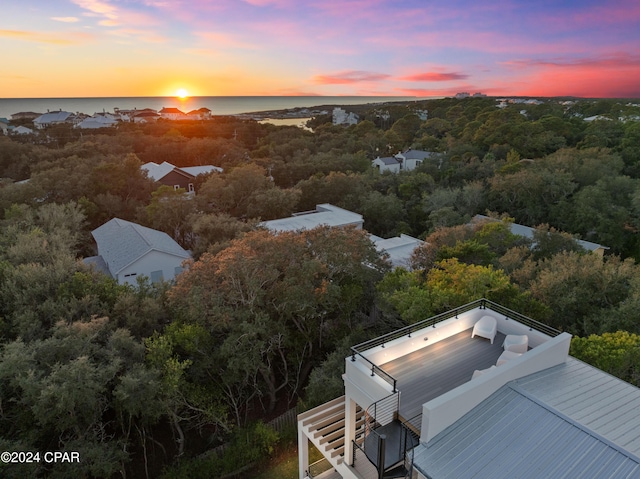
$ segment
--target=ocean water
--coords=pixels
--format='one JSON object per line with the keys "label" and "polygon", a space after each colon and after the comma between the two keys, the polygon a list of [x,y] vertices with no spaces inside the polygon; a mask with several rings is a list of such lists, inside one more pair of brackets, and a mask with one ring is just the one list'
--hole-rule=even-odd
{"label": "ocean water", "polygon": [[0,117],[10,119],[11,115],[20,112],[34,112],[43,113],[60,110],[72,112],[79,112],[91,115],[97,112],[113,112],[115,108],[124,109],[138,109],[151,108],[157,110],[167,107],[177,108],[186,113],[190,111],[204,107],[210,109],[213,115],[231,115],[254,112],[329,105],[344,105],[371,104],[395,101],[407,101],[418,100],[414,97],[380,97],[358,96],[207,96],[182,99],[175,97],[107,97],[85,98],[22,98],[0,99]]}

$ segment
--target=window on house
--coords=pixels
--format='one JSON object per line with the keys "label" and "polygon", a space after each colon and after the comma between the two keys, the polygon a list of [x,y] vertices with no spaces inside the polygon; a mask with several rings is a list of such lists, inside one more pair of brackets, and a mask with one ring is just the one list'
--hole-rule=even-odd
{"label": "window on house", "polygon": [[180,267],[175,267],[174,272],[174,276],[178,276],[180,274],[184,271],[184,268]]}
{"label": "window on house", "polygon": [[195,191],[194,186],[192,183],[189,183],[188,186],[188,190],[189,192],[193,192]]}
{"label": "window on house", "polygon": [[162,270],[158,270],[156,271],[152,271],[150,274],[150,278],[153,284],[154,283],[155,283],[163,281],[163,274]]}
{"label": "window on house", "polygon": [[180,185],[174,185],[174,190],[178,190],[180,187]]}
{"label": "window on house", "polygon": [[133,277],[137,275],[137,273],[129,273],[124,275],[125,278],[129,277]]}

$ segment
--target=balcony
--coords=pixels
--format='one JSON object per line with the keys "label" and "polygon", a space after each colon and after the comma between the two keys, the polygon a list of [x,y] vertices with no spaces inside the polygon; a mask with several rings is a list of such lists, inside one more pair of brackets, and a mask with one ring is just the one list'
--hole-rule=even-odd
{"label": "balcony", "polygon": [[[345,359],[345,396],[299,418],[299,433],[321,447],[328,447],[325,456],[342,478],[383,477],[402,463],[407,477],[411,475],[410,446],[403,446],[397,455],[397,437],[404,437],[404,444],[416,444],[415,440],[409,441],[407,431],[421,442],[426,443],[508,382],[559,364],[567,360],[571,335],[560,332],[492,302],[482,299],[353,347],[351,356]],[[528,351],[493,369],[503,352],[503,343],[507,335],[527,335]],[[496,319],[497,331],[493,341],[478,336],[471,338],[473,327],[484,315]],[[337,413],[336,419],[329,419],[341,430],[327,429],[326,433],[315,428],[313,424],[324,427],[327,413]],[[377,459],[382,443],[387,452]],[[475,370],[486,370],[480,375],[474,376]],[[373,465],[373,472],[362,472]],[[386,439],[381,443],[379,438],[384,435]]]}
{"label": "balcony", "polygon": [[[398,419],[411,423],[412,430],[426,442],[444,427],[468,411],[508,381],[548,368],[565,361],[571,336],[487,300],[482,299],[353,347],[351,357],[346,359],[345,393],[364,409],[391,394],[399,393]],[[529,351],[503,365],[491,369],[503,352],[503,343],[506,335],[527,335]],[[493,342],[478,336],[471,338],[473,326],[482,316],[491,316],[497,320],[497,333]],[[482,376],[472,379],[475,370],[488,370]]]}

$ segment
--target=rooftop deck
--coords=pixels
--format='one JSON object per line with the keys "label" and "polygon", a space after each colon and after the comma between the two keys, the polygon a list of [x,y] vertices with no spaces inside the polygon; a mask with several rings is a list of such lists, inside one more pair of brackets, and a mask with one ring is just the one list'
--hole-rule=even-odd
{"label": "rooftop deck", "polygon": [[495,364],[503,350],[502,346],[505,335],[498,332],[493,343],[481,337],[470,338],[473,330],[469,329],[448,338],[381,365],[379,367],[397,380],[397,387],[400,392],[400,405],[399,414],[405,419],[410,419],[422,413],[422,404],[443,394],[469,381],[475,370],[488,368]]}

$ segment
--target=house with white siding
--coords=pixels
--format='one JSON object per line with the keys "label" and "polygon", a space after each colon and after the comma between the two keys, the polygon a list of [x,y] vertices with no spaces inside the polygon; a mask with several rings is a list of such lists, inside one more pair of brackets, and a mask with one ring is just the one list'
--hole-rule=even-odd
{"label": "house with white siding", "polygon": [[185,113],[180,110],[176,108],[170,107],[163,107],[159,112],[161,118],[171,120],[184,120],[189,118]]}
{"label": "house with white siding", "polygon": [[120,284],[127,284],[136,285],[139,277],[145,276],[153,282],[170,281],[183,271],[183,263],[191,258],[190,253],[185,250],[166,233],[118,218],[114,218],[92,231],[92,235],[96,242],[98,255],[84,260],[85,264],[92,265],[98,270],[112,277]]}
{"label": "house with white siding", "polygon": [[410,149],[390,157],[377,157],[372,162],[372,166],[378,169],[381,173],[388,171],[392,173],[398,173],[402,171],[413,171],[425,161],[435,156],[435,152],[430,152],[419,150]]}
{"label": "house with white siding", "polygon": [[72,123],[75,116],[72,112],[61,111],[54,112],[49,112],[39,116],[33,120],[34,125],[36,128],[41,129],[57,124],[68,123]]}

